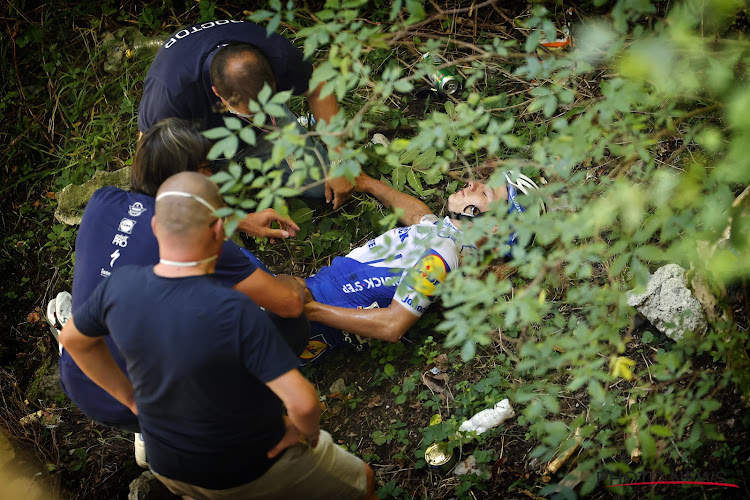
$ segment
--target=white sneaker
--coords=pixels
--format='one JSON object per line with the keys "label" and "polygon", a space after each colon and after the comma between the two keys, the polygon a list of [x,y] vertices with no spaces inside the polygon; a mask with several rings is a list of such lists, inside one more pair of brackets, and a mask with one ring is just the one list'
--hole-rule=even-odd
{"label": "white sneaker", "polygon": [[46,313],[47,319],[50,325],[50,329],[55,339],[58,343],[59,353],[62,354],[63,347],[59,342],[59,336],[62,329],[72,315],[72,295],[68,292],[60,292],[57,297],[51,300],[48,304]]}
{"label": "white sneaker", "polygon": [[149,467],[146,457],[145,441],[144,440],[141,433],[134,433],[134,446],[135,458],[137,465],[144,469],[148,469]]}
{"label": "white sneaker", "polygon": [[62,327],[65,325],[72,315],[72,296],[69,292],[63,291],[58,294],[55,301],[55,311],[57,319],[60,323]]}
{"label": "white sneaker", "polygon": [[59,335],[60,331],[58,328],[58,323],[56,317],[56,300],[54,297],[48,304],[47,308],[46,315],[47,320],[50,325],[56,340]]}

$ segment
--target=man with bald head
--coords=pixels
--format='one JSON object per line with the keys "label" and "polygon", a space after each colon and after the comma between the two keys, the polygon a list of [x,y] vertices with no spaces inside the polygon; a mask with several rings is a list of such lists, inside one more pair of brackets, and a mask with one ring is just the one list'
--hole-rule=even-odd
{"label": "man with bald head", "polygon": [[[224,127],[224,117],[235,115],[251,125],[252,116],[248,105],[267,84],[273,92],[290,91],[295,95],[304,95],[316,120],[327,122],[340,111],[334,95],[321,96],[322,85],[312,90],[308,85],[314,68],[300,50],[284,37],[274,33],[269,34],[264,27],[251,22],[228,20],[215,20],[186,27],[171,35],[157,53],[145,79],[143,95],[138,109],[138,127],[142,133],[162,119],[176,117],[198,122],[202,130]],[[307,133],[287,107],[283,106],[285,116],[271,118],[271,122],[255,128],[256,144],[244,146],[233,158],[237,161],[249,157],[265,160],[271,157],[273,144],[265,138],[268,131],[294,123],[301,134]],[[305,196],[325,198],[337,208],[350,196],[354,186],[342,177],[327,179],[326,185],[303,191]],[[328,167],[327,150],[307,137],[306,153],[318,159],[324,172]],[[287,179],[292,169],[285,159],[277,166]]]}
{"label": "man with bald head", "polygon": [[[213,214],[224,203],[216,185],[198,172],[182,172],[167,179],[158,191],[152,227],[159,244],[159,264],[145,267],[126,266],[115,270],[74,313],[60,334],[60,341],[86,375],[138,415],[152,471],[173,493],[192,498],[375,498],[373,472],[364,462],[335,445],[327,433],[319,429],[320,409],[315,388],[296,370],[297,359],[262,310],[243,294],[215,283],[211,276],[224,240],[223,221]],[[131,382],[117,366],[102,338],[110,334],[124,357]]]}

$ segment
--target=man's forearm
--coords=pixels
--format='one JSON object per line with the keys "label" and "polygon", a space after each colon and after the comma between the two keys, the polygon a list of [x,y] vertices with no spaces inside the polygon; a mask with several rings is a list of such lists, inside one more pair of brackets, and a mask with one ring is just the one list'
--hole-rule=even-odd
{"label": "man's forearm", "polygon": [[60,341],[84,374],[121,403],[131,409],[132,413],[137,413],[132,385],[115,361],[106,343],[102,337],[86,337],[76,329],[72,319],[67,322],[60,336]]}
{"label": "man's forearm", "polygon": [[297,277],[289,275],[285,275],[275,275],[274,278],[278,281],[289,287],[291,293],[296,297],[304,301],[306,286],[304,282]]}
{"label": "man's forearm", "polygon": [[315,408],[310,408],[305,412],[292,411],[288,410],[288,417],[302,435],[309,439],[317,439],[320,429],[320,421],[321,411],[319,405],[316,404]]}
{"label": "man's forearm", "polygon": [[319,431],[319,426],[321,411],[316,390],[312,384],[304,378],[298,370],[294,369],[266,384],[281,399],[286,408],[289,419],[300,433],[309,438],[316,438]]}
{"label": "man's forearm", "polygon": [[251,298],[257,305],[282,317],[288,318],[297,317],[302,314],[306,288],[303,281],[288,275],[280,275],[272,276],[259,268],[247,278],[233,287]]}
{"label": "man's forearm", "polygon": [[320,84],[315,90],[309,90],[307,94],[308,104],[313,115],[317,120],[321,120],[325,122],[330,122],[333,117],[339,112],[339,107],[333,92],[322,99],[320,96],[321,91],[324,84]]}
{"label": "man's forearm", "polygon": [[328,305],[315,301],[305,303],[305,312],[309,320],[321,323],[331,327],[362,336],[392,342],[398,341],[419,318],[396,303],[386,308],[360,309],[346,308]]}
{"label": "man's forearm", "polygon": [[395,210],[400,209],[405,210],[399,219],[402,224],[407,225],[417,224],[424,215],[432,213],[432,211],[425,203],[418,199],[405,193],[399,191],[381,181],[368,176],[361,176],[358,180],[358,187],[360,191],[365,192],[375,197],[384,205],[388,208]]}

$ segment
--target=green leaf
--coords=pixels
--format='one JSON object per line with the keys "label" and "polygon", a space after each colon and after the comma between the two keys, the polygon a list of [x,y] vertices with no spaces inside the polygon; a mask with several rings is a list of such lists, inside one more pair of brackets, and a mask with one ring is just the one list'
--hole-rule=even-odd
{"label": "green leaf", "polygon": [[641,260],[651,262],[658,262],[666,260],[666,255],[663,249],[652,245],[644,245],[636,247],[634,252]]}
{"label": "green leaf", "polygon": [[274,195],[285,198],[298,196],[299,194],[299,190],[291,188],[281,188],[274,191]]}
{"label": "green leaf", "polygon": [[399,159],[399,163],[406,165],[410,164],[415,161],[420,154],[418,150],[410,149],[412,150],[407,150],[402,153]]}
{"label": "green leaf", "polygon": [[407,11],[410,15],[406,22],[408,24],[416,23],[424,19],[426,15],[424,9],[423,2],[419,0],[406,0],[406,7]]}
{"label": "green leaf", "polygon": [[407,182],[418,194],[422,195],[422,187],[413,170],[409,170],[407,174]]}
{"label": "green leaf", "polygon": [[238,137],[234,135],[230,135],[214,144],[214,145],[209,152],[208,159],[212,160],[217,159],[222,157],[227,158],[232,158],[236,152],[238,147]]}
{"label": "green leaf", "polygon": [[638,435],[641,447],[642,452],[644,459],[649,461],[656,457],[656,443],[653,437],[649,433],[645,432],[640,432]]}
{"label": "green leaf", "polygon": [[243,126],[243,122],[239,119],[235,117],[224,117],[223,119],[227,128],[233,131],[240,130]]}
{"label": "green leaf", "polygon": [[476,348],[473,342],[467,340],[462,346],[461,352],[461,356],[464,361],[467,361],[473,358],[476,352]]}
{"label": "green leaf", "polygon": [[388,363],[383,368],[384,373],[390,378],[392,378],[395,372],[395,368],[392,364]]}
{"label": "green leaf", "polygon": [[671,437],[673,434],[671,430],[664,426],[655,424],[648,427],[647,430],[652,434],[661,437]]}
{"label": "green leaf", "polygon": [[294,222],[298,224],[302,224],[311,220],[314,212],[311,208],[300,208],[290,215],[290,217]]}
{"label": "green leaf", "polygon": [[540,41],[542,38],[542,34],[540,30],[533,30],[529,35],[526,40],[524,47],[525,52],[530,53],[535,52],[538,46]]}
{"label": "green leaf", "polygon": [[631,257],[631,254],[627,253],[626,254],[622,254],[617,257],[612,264],[609,269],[611,273],[615,276],[619,275],[623,270],[627,264]]}
{"label": "green leaf", "polygon": [[508,101],[507,93],[501,93],[497,95],[493,95],[483,98],[481,101],[485,108],[489,109],[503,107],[507,105]]}
{"label": "green leaf", "polygon": [[271,98],[272,91],[271,87],[265,82],[264,86],[259,93],[256,100],[262,105],[264,106],[268,103],[270,96]]}
{"label": "green leaf", "polygon": [[414,87],[410,81],[404,80],[399,80],[394,83],[394,88],[397,92],[402,93],[407,93],[412,91]]}
{"label": "green leaf", "polygon": [[228,172],[224,171],[220,171],[210,176],[211,180],[217,184],[223,184],[223,183],[233,179],[231,175]]}
{"label": "green leaf", "polygon": [[242,174],[242,169],[240,165],[236,163],[232,162],[228,167],[228,171],[234,180],[235,179],[239,179],[239,178]]}
{"label": "green leaf", "polygon": [[510,148],[519,148],[523,146],[522,142],[519,138],[514,135],[506,134],[499,136],[503,142]]}
{"label": "green leaf", "polygon": [[279,14],[275,14],[269,21],[266,27],[266,30],[269,35],[275,33],[281,21],[281,15]]}
{"label": "green leaf", "polygon": [[413,167],[418,170],[425,170],[431,167],[434,163],[436,159],[436,150],[433,148],[429,148],[428,150],[418,156],[413,162]]}
{"label": "green leaf", "polygon": [[264,22],[268,19],[275,13],[267,10],[260,9],[253,12],[254,13],[247,18],[253,22],[260,23]]}
{"label": "green leaf", "polygon": [[269,103],[264,106],[264,111],[270,115],[277,118],[285,116],[285,111],[279,104]]}
{"label": "green leaf", "polygon": [[239,133],[240,139],[247,144],[254,146],[256,145],[256,134],[254,128],[249,126],[241,129]]}
{"label": "green leaf", "polygon": [[224,127],[212,128],[201,133],[210,140],[221,139],[233,133],[228,129],[229,128]]}

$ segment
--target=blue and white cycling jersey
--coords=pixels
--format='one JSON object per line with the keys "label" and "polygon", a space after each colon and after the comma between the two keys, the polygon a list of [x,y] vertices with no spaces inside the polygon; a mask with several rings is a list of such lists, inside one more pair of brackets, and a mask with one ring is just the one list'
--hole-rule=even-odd
{"label": "blue and white cycling jersey", "polygon": [[[393,229],[370,241],[365,245],[350,252],[347,256],[335,258],[330,265],[323,268],[315,275],[307,279],[306,283],[314,298],[321,303],[340,307],[368,309],[391,306],[393,301],[417,316],[421,316],[434,299],[436,287],[445,280],[447,274],[458,266],[463,250],[476,247],[461,244],[461,233],[448,217],[442,220],[432,214],[427,214],[415,225]],[[360,342],[351,335],[318,323],[312,323],[312,334],[307,348],[300,357],[303,364],[319,359],[333,348],[348,343],[361,350]]]}
{"label": "blue and white cycling jersey", "polygon": [[456,268],[459,262],[462,249],[466,248],[460,241],[460,232],[447,217],[441,221],[434,214],[427,214],[415,225],[392,229],[351,252],[347,256],[335,258],[330,266],[325,267],[305,282],[316,300],[324,304],[350,308],[389,307],[393,300],[416,315],[421,316],[433,300],[436,286],[443,282],[448,272]]}

